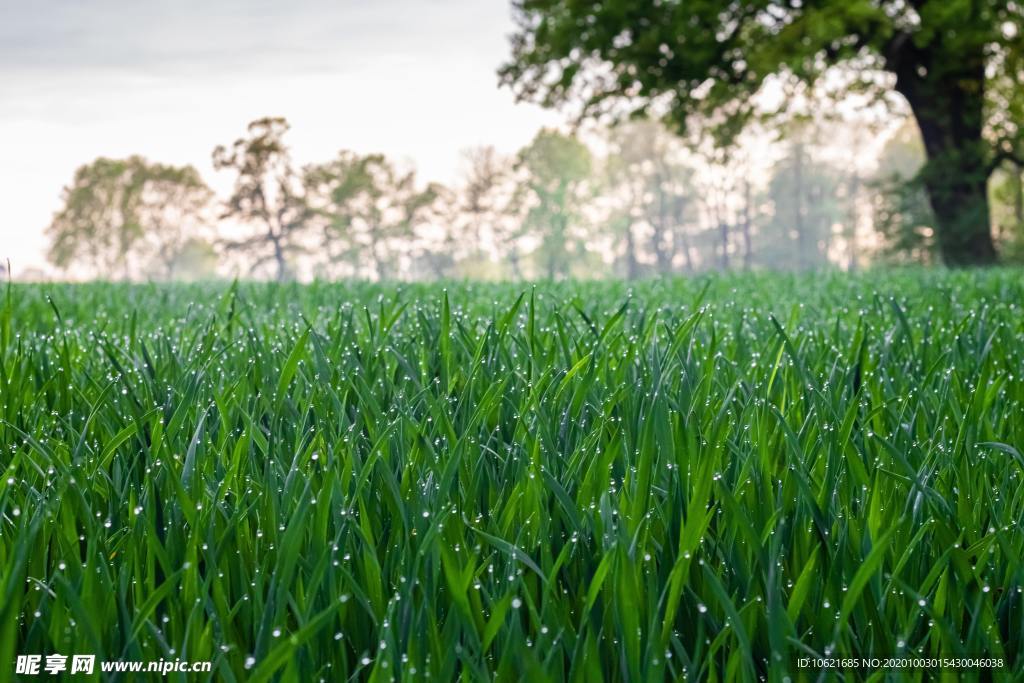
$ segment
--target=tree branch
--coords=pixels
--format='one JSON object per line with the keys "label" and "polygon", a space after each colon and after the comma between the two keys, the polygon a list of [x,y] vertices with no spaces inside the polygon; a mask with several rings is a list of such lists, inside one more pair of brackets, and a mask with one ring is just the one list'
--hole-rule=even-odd
{"label": "tree branch", "polygon": [[1012,163],[1020,171],[1024,170],[1024,156],[1013,150],[1001,149],[995,153],[986,170],[986,177],[991,175],[1000,166],[1006,162]]}

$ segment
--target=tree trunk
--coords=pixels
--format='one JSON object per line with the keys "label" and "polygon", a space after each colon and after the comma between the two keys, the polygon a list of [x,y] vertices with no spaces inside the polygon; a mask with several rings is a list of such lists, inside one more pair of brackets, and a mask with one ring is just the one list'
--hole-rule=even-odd
{"label": "tree trunk", "polygon": [[850,179],[848,195],[848,224],[846,232],[847,242],[847,272],[855,272],[858,268],[858,255],[859,247],[857,238],[858,220],[858,201],[861,187],[859,174],[855,167]]}
{"label": "tree trunk", "polygon": [[695,272],[694,261],[690,241],[686,232],[679,232],[684,257],[683,262],[684,271],[691,274]]}
{"label": "tree trunk", "polygon": [[655,255],[659,274],[666,275],[671,272],[672,252],[662,243],[667,232],[666,228],[668,221],[667,199],[663,188],[659,187],[658,194],[658,208],[656,221],[651,221],[653,230],[650,242],[651,249]]}
{"label": "tree trunk", "polygon": [[961,159],[957,165],[943,165],[944,171],[934,168],[926,172],[925,183],[936,220],[936,235],[939,251],[945,264],[951,266],[970,266],[995,264],[996,252],[991,233],[986,180],[983,167],[972,162]]}
{"label": "tree trunk", "polygon": [[744,180],[744,201],[742,215],[742,235],[744,243],[743,266],[746,271],[751,270],[753,257],[752,250],[752,207],[751,188],[749,180]]}
{"label": "tree trunk", "polygon": [[721,250],[720,259],[720,266],[722,271],[725,271],[729,269],[729,253],[728,249],[729,245],[729,227],[727,223],[723,221],[720,221],[718,226]]}
{"label": "tree trunk", "polygon": [[1012,174],[1015,191],[1014,202],[1015,231],[1020,231],[1024,226],[1024,182],[1022,182],[1022,173],[1024,169],[1015,166]]}
{"label": "tree trunk", "polygon": [[507,257],[510,265],[511,271],[512,279],[518,281],[523,279],[522,275],[518,250],[514,245],[510,249]]}
{"label": "tree trunk", "polygon": [[982,136],[985,74],[984,53],[952,60],[939,50],[918,57],[924,62],[897,70],[897,89],[908,100],[921,132],[927,156],[927,162],[921,176],[935,216],[936,243],[945,265],[957,267],[995,264],[997,257],[991,231],[987,186],[989,172],[985,144]]}
{"label": "tree trunk", "polygon": [[280,238],[271,234],[271,241],[273,248],[273,255],[277,270],[276,278],[278,282],[282,282],[286,280],[288,275],[286,260]]}
{"label": "tree trunk", "polygon": [[638,275],[638,263],[636,255],[636,247],[632,224],[627,222],[625,227],[626,277],[629,280],[635,280]]}
{"label": "tree trunk", "polygon": [[797,142],[794,146],[794,169],[795,203],[794,227],[797,237],[797,268],[803,270],[807,268],[808,258],[807,252],[805,216],[805,196],[803,177],[803,162],[804,150],[802,142]]}
{"label": "tree trunk", "polygon": [[686,199],[678,196],[673,200],[672,211],[672,248],[670,254],[670,265],[674,260],[681,246],[683,254],[683,267],[688,274],[694,272],[693,257],[685,223],[686,205]]}

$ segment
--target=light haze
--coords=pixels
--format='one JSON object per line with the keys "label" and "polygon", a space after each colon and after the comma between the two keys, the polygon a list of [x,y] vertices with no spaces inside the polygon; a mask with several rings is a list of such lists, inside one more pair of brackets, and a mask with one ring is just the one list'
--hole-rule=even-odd
{"label": "light haze", "polygon": [[495,71],[508,52],[506,36],[514,29],[507,0],[384,0],[373,2],[222,0],[160,2],[40,0],[29,3],[0,0],[0,201],[4,207],[0,230],[0,259],[10,259],[16,272],[45,266],[45,228],[59,206],[62,187],[71,181],[75,168],[100,156],[117,157],[140,154],[153,161],[195,165],[214,189],[224,190],[231,179],[212,172],[210,150],[239,138],[250,120],[264,116],[286,116],[292,125],[290,139],[296,163],[328,160],[341,148],[382,153],[415,164],[424,180],[454,181],[461,149],[489,143],[508,153],[528,142],[540,126],[560,123],[558,114],[514,102],[511,92],[499,88]]}

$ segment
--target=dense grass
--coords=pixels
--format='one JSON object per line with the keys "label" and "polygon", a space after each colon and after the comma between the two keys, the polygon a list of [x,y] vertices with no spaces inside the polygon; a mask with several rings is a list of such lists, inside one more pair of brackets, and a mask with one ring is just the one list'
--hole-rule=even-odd
{"label": "dense grass", "polygon": [[[0,667],[10,676],[15,653],[94,652],[101,658],[214,660],[213,680],[632,680],[812,680],[818,672],[796,669],[804,655],[985,655],[1006,658],[1005,677],[1024,665],[1024,376],[1024,275],[1005,270],[982,273],[909,272],[858,276],[756,276],[634,284],[391,286],[13,286],[0,312]],[[937,673],[917,670],[902,675],[921,680]]]}

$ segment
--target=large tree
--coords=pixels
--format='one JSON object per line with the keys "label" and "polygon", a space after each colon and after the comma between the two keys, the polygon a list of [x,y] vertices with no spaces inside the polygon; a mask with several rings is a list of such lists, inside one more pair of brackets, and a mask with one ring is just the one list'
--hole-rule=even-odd
{"label": "large tree", "polygon": [[1020,84],[1024,5],[1015,0],[742,0],[729,2],[717,0],[516,0],[519,30],[513,38],[513,60],[502,69],[503,81],[514,86],[519,96],[553,105],[580,100],[583,114],[609,113],[624,105],[641,109],[665,105],[671,118],[682,126],[693,113],[714,122],[727,141],[757,112],[757,92],[775,75],[812,86],[833,66],[850,66],[844,74],[857,76],[848,87],[896,90],[907,100],[921,130],[929,160],[921,175],[937,218],[936,237],[943,260],[952,265],[990,264],[996,260],[986,193],[987,178],[1000,159],[1019,151],[1018,126],[1006,126],[989,82],[1009,79],[1012,89]]}
{"label": "large tree", "polygon": [[137,274],[170,278],[175,276],[175,265],[183,248],[206,220],[204,214],[212,194],[193,166],[180,167],[149,162],[138,155],[125,159],[100,158],[77,169],[72,183],[64,189],[62,208],[54,217],[47,231],[50,241],[49,259],[60,268],[73,268],[106,278],[118,277],[126,279]]}

